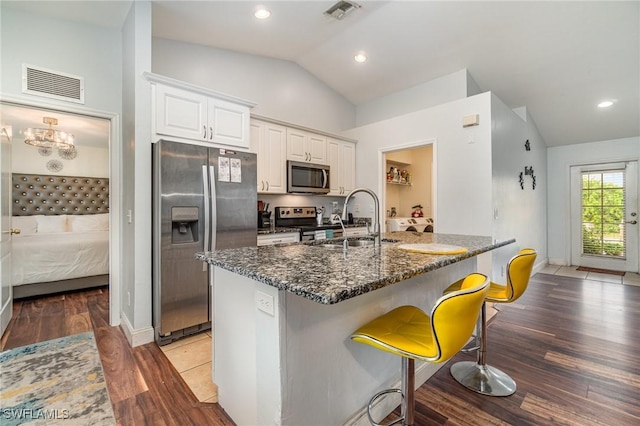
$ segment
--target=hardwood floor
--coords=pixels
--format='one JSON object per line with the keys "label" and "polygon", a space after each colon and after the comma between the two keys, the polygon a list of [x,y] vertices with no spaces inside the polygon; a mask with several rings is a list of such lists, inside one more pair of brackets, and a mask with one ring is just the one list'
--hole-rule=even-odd
{"label": "hardwood floor", "polygon": [[[416,425],[640,425],[640,287],[577,279],[537,273],[522,298],[513,304],[502,305],[488,328],[488,363],[508,373],[519,384],[516,393],[509,397],[487,397],[469,391],[453,380],[449,373],[449,365],[459,360],[473,359],[473,355],[461,353],[448,363],[416,392]],[[120,329],[108,326],[108,293],[103,289],[15,302],[13,318],[0,344],[5,349],[90,330],[95,333],[116,418],[120,425],[233,425],[219,405],[199,403],[154,343],[134,348],[129,347]]]}
{"label": "hardwood floor", "polygon": [[222,426],[235,424],[218,404],[208,404],[199,402],[155,343],[131,348],[119,327],[111,327],[108,323],[108,289],[101,288],[45,297],[15,301],[13,317],[0,343],[0,349],[5,350],[42,341],[93,330],[100,354],[106,381],[116,420],[119,425],[151,425],[155,426],[184,425],[207,425]]}

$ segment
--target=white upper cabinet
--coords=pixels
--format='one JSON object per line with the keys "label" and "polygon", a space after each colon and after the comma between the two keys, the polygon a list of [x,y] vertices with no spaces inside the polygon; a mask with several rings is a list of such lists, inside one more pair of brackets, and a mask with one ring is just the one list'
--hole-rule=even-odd
{"label": "white upper cabinet", "polygon": [[239,98],[235,98],[165,77],[148,73],[144,75],[152,82],[152,94],[154,101],[154,132],[158,139],[168,136],[175,138],[205,142],[248,149],[250,144],[250,109],[254,104]]}
{"label": "white upper cabinet", "polygon": [[286,193],[286,127],[276,124],[253,119],[251,122],[251,151],[257,153],[257,189],[259,193],[273,193],[282,194]]}
{"label": "white upper cabinet", "polygon": [[298,129],[287,128],[287,159],[289,160],[328,165],[327,152],[327,137]]}
{"label": "white upper cabinet", "polygon": [[355,144],[351,142],[343,141],[331,138],[327,138],[327,145],[328,157],[330,168],[330,191],[328,195],[342,196],[346,196],[349,192],[355,188]]}

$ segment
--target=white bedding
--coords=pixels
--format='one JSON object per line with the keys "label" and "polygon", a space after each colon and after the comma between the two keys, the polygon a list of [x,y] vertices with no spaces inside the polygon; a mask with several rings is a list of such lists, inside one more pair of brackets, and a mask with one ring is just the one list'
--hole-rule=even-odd
{"label": "white bedding", "polygon": [[55,281],[109,273],[109,230],[100,231],[68,232],[23,235],[12,239],[12,286],[27,284]]}

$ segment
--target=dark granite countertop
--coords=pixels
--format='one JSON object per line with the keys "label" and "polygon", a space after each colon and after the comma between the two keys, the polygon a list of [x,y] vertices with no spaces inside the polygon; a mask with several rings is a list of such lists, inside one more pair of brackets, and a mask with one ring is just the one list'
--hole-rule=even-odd
{"label": "dark granite countertop", "polygon": [[[327,248],[322,245],[332,240],[322,240],[309,243],[294,243],[281,245],[219,250],[214,252],[197,253],[196,258],[221,268],[309,299],[322,304],[334,304],[357,296],[463,260],[494,249],[513,243],[514,239],[495,242],[491,237],[462,235],[402,232],[384,233],[382,247],[350,247],[345,254],[341,248]],[[438,243],[465,247],[469,251],[456,255],[433,255],[409,252],[397,247],[403,243]]]}

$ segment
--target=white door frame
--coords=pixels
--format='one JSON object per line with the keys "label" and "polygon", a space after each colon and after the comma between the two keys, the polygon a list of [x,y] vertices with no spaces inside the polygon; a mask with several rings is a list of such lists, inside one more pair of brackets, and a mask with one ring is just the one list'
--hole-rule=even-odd
{"label": "white door frame", "polygon": [[[593,256],[582,257],[581,252],[582,239],[581,222],[581,195],[577,187],[581,187],[581,172],[585,170],[604,170],[625,167],[627,175],[626,189],[627,196],[625,200],[626,210],[625,221],[630,221],[634,219],[639,222],[638,213],[640,191],[638,165],[638,160],[623,160],[619,161],[608,161],[586,164],[570,165],[570,213],[569,230],[570,264],[616,270],[622,270],[630,272],[638,272],[640,261],[640,250],[637,245],[640,240],[640,225],[627,225],[627,260]],[[634,213],[637,215],[632,217],[630,213]]]}
{"label": "white door frame", "polygon": [[109,268],[110,272],[109,285],[109,322],[112,327],[120,324],[121,314],[121,286],[122,276],[120,254],[122,253],[120,236],[122,219],[121,206],[121,141],[120,119],[119,114],[82,107],[63,105],[21,96],[4,95],[0,93],[0,102],[12,104],[20,107],[46,109],[109,120],[110,124],[109,145],[109,172],[110,192]]}
{"label": "white door frame", "polygon": [[[0,167],[2,173],[0,193],[0,227],[2,232],[0,235],[0,284],[2,287],[0,293],[3,297],[0,298],[0,337],[3,335],[12,317],[13,309],[13,295],[11,281],[12,276],[11,271],[11,263],[12,257],[11,243],[13,232],[11,220],[11,150],[12,135],[6,129],[0,121]],[[3,300],[5,289],[8,292],[6,301]],[[6,146],[2,139],[6,137],[7,142]],[[7,170],[2,167],[8,165]]]}
{"label": "white door frame", "polygon": [[385,212],[386,200],[386,154],[398,151],[409,149],[419,148],[431,145],[433,150],[432,156],[431,185],[431,216],[436,226],[438,222],[437,213],[437,151],[437,140],[433,138],[410,142],[403,144],[380,148],[378,154],[378,194],[381,194],[380,199],[380,224],[381,230],[387,232],[385,222],[387,217]]}

